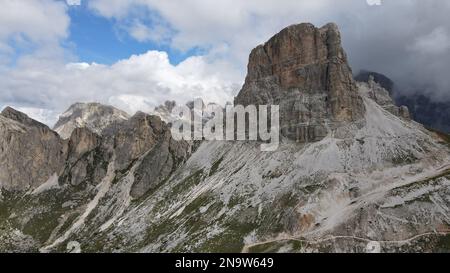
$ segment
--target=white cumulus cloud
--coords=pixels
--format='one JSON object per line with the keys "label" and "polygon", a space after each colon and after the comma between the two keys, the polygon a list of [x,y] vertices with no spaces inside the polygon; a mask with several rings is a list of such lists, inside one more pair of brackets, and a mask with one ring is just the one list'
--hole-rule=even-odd
{"label": "white cumulus cloud", "polygon": [[177,65],[171,65],[166,52],[150,51],[141,55],[135,55],[111,65],[76,63],[65,64],[59,63],[25,63],[0,75],[0,90],[7,90],[0,94],[0,101],[19,108],[49,125],[55,120],[49,113],[62,112],[71,104],[75,102],[87,102],[94,101],[113,105],[132,114],[138,110],[149,111],[166,100],[172,99],[182,103],[201,97],[207,101],[224,103],[233,99],[233,95],[237,92],[240,85],[239,77],[232,78],[233,71],[219,63],[210,63],[203,57],[191,57]]}
{"label": "white cumulus cloud", "polygon": [[68,36],[68,27],[70,22],[70,18],[66,13],[66,6],[61,2],[49,0],[2,0],[0,11],[0,41],[6,43],[11,40],[19,41],[27,41],[41,45],[50,44],[54,44]]}

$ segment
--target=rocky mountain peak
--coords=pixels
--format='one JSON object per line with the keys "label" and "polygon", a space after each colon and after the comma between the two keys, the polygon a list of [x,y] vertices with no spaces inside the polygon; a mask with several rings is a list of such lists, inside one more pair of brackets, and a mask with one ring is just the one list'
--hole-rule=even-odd
{"label": "rocky mountain peak", "polygon": [[9,119],[16,121],[26,126],[30,126],[44,128],[50,129],[47,126],[29,117],[28,115],[13,108],[8,106],[1,113],[2,116]]}
{"label": "rocky mountain peak", "polygon": [[103,130],[115,121],[127,120],[130,116],[125,112],[120,110],[112,106],[100,104],[101,103],[75,103],[63,114],[60,117],[58,121],[54,126],[54,130],[60,134],[62,138],[67,139],[71,136],[72,131],[76,128],[81,128],[85,127],[95,133],[100,135]]}
{"label": "rocky mountain peak", "polygon": [[404,106],[396,106],[396,105],[388,90],[385,89],[380,83],[376,81],[374,76],[370,75],[368,78],[367,82],[358,82],[357,84],[361,93],[363,93],[374,101],[378,104],[384,109],[394,115],[406,119],[410,119],[410,115],[408,107]]}
{"label": "rocky mountain peak", "polygon": [[280,105],[280,117],[281,133],[288,138],[301,142],[318,141],[328,134],[328,132],[346,123],[360,120],[364,115],[365,111],[362,100],[358,94],[357,87],[352,77],[352,72],[341,44],[341,36],[336,24],[331,23],[319,28],[307,23],[287,27],[271,38],[266,43],[255,48],[250,55],[248,67],[248,72],[244,86],[235,100],[235,104],[248,105],[253,104],[257,105],[270,104]]}
{"label": "rocky mountain peak", "polygon": [[177,105],[175,101],[165,101],[164,104],[162,104],[156,107],[152,113],[153,114],[158,116],[164,121],[170,123],[175,117],[172,116],[172,111]]}

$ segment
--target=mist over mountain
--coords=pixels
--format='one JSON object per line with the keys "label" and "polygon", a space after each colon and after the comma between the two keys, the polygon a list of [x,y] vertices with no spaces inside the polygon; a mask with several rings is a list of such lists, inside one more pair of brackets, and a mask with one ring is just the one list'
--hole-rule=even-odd
{"label": "mist over mountain", "polygon": [[415,120],[433,129],[438,130],[450,134],[450,101],[436,101],[431,97],[419,93],[417,94],[412,94],[404,95],[398,94],[395,99],[397,103],[403,105],[407,106],[410,110]]}
{"label": "mist over mountain", "polygon": [[355,77],[355,80],[363,82],[368,82],[370,77],[373,77],[374,81],[380,84],[384,88],[389,91],[389,93],[395,101],[396,106],[407,106],[413,119],[429,128],[441,131],[441,132],[450,133],[450,101],[442,100],[438,101],[432,94],[434,92],[424,92],[419,89],[416,92],[406,91],[402,89],[386,76],[382,74],[364,70],[359,72]]}

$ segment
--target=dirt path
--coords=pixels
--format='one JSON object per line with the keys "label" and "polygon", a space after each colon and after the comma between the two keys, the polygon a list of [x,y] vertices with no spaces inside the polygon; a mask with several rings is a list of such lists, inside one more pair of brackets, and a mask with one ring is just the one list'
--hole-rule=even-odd
{"label": "dirt path", "polygon": [[[249,253],[249,250],[254,247],[271,243],[279,242],[284,241],[295,241],[303,243],[317,244],[337,239],[351,239],[359,241],[367,242],[368,243],[374,241],[369,239],[355,236],[335,236],[331,235],[326,238],[315,240],[301,239],[294,237],[286,236],[282,236],[278,238],[256,243],[250,244],[244,246],[241,252],[244,253]],[[446,230],[444,231],[440,231],[423,233],[404,240],[390,240],[376,241],[377,243],[384,244],[399,244],[397,245],[405,244],[425,236],[434,235],[439,235],[444,236],[450,234],[450,230]]]}
{"label": "dirt path", "polygon": [[[388,191],[401,186],[410,185],[418,182],[423,181],[437,177],[446,173],[450,170],[450,164],[445,164],[436,169],[437,173],[417,177],[417,179],[391,185],[388,189],[376,189],[372,191],[367,193],[363,196],[359,198],[359,202],[352,205],[346,209],[350,209],[358,206],[360,202],[365,201],[372,199],[376,199],[376,196],[381,195]],[[332,235],[322,239],[316,240],[301,239],[297,236],[280,235],[279,237],[265,241],[246,245],[243,248],[241,252],[244,253],[248,253],[251,248],[262,245],[283,241],[299,241],[297,242],[316,244],[332,240],[339,239],[351,239],[366,242],[368,243],[372,241],[370,239],[353,236],[332,236]],[[378,243],[385,244],[403,244],[408,243],[419,238],[430,235],[445,235],[450,234],[450,230],[442,230],[444,231],[439,231],[423,233],[404,240],[381,241],[377,241]]]}

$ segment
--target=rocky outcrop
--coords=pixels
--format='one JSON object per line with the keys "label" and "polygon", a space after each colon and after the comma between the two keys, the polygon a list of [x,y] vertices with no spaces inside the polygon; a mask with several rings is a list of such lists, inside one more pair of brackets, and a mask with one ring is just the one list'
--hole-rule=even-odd
{"label": "rocky outcrop", "polygon": [[101,137],[86,128],[75,128],[68,142],[68,149],[65,168],[60,180],[64,183],[77,186],[84,182],[88,182],[92,184],[96,184],[100,182],[102,178],[106,175],[108,162],[111,160],[111,152],[103,145],[103,141]]}
{"label": "rocky outcrop", "polygon": [[395,103],[390,94],[389,91],[382,87],[380,83],[376,82],[374,76],[370,75],[367,82],[358,82],[359,89],[363,92],[365,92],[368,97],[372,99],[376,102],[386,110],[392,114],[405,119],[410,119],[410,115],[408,107],[404,106],[397,107]]}
{"label": "rocky outcrop", "polygon": [[[120,119],[113,121],[106,127],[102,129],[101,136],[87,127],[74,127],[68,140],[64,140],[55,132],[46,126],[11,108],[6,108],[0,116],[0,188],[8,190],[20,191],[38,188],[56,174],[61,185],[67,185],[78,186],[84,183],[95,185],[101,182],[107,173],[109,164],[114,160],[114,169],[121,173],[127,173],[135,164],[135,181],[131,189],[131,197],[138,198],[158,186],[167,179],[177,166],[186,160],[191,152],[191,144],[184,141],[175,141],[172,137],[169,126],[159,117],[139,112],[129,119]],[[97,120],[106,120],[99,116]],[[99,109],[104,107],[95,106]]]}
{"label": "rocky outcrop", "polygon": [[64,141],[56,133],[46,126],[30,118],[26,115],[11,108],[7,107],[0,115],[0,188],[12,191],[20,191],[38,187],[47,181],[52,175],[60,173],[64,164],[66,150]]}
{"label": "rocky outcrop", "polygon": [[117,122],[104,130],[104,134],[114,151],[116,156],[116,169],[127,172],[138,159],[142,160],[135,174],[135,182],[132,187],[131,192],[132,197],[139,198],[150,190],[158,186],[174,171],[175,167],[187,159],[191,148],[190,144],[184,141],[177,141],[173,140],[169,127],[160,117],[138,112],[127,121]]}
{"label": "rocky outcrop", "polygon": [[178,166],[186,160],[190,151],[188,143],[183,141],[179,142],[172,139],[169,131],[166,131],[152,150],[144,157],[135,174],[135,182],[132,187],[130,193],[133,198],[138,198],[150,191],[154,190],[161,185],[164,181],[168,179],[172,173],[176,170]]}
{"label": "rocky outcrop", "polygon": [[79,158],[84,154],[88,152],[93,150],[99,146],[101,142],[101,138],[97,134],[93,133],[87,128],[77,128],[73,131],[69,140],[68,151],[70,158]]}
{"label": "rocky outcrop", "polygon": [[67,139],[71,136],[72,132],[75,128],[87,128],[100,136],[103,129],[104,129],[114,122],[119,121],[127,120],[129,117],[127,113],[111,106],[104,105],[97,103],[75,103],[63,114],[60,117],[58,121],[54,126],[54,130],[59,133],[62,138]]}
{"label": "rocky outcrop", "polygon": [[142,156],[156,145],[160,137],[164,133],[165,125],[160,118],[156,116],[151,116],[139,111],[127,121],[117,122],[104,130],[104,135],[113,147],[116,154],[116,169],[121,170],[128,168],[129,163],[137,159]]}
{"label": "rocky outcrop", "polygon": [[364,70],[361,70],[355,77],[354,79],[359,82],[369,82],[370,77],[371,78],[382,87],[390,93],[391,97],[394,91],[394,87],[395,85],[393,81],[385,75],[376,72]]}
{"label": "rocky outcrop", "polygon": [[256,104],[254,105],[272,104],[280,106],[280,123],[282,135],[300,142],[308,142],[320,140],[332,130],[346,123],[359,120],[363,117],[365,112],[361,97],[358,94],[356,85],[352,77],[352,73],[347,61],[346,55],[342,47],[340,34],[335,24],[328,24],[321,28],[317,28],[310,24],[300,24],[285,28],[263,45],[258,46],[251,52],[248,67],[248,73],[243,88],[235,99],[235,104],[245,105]]}

